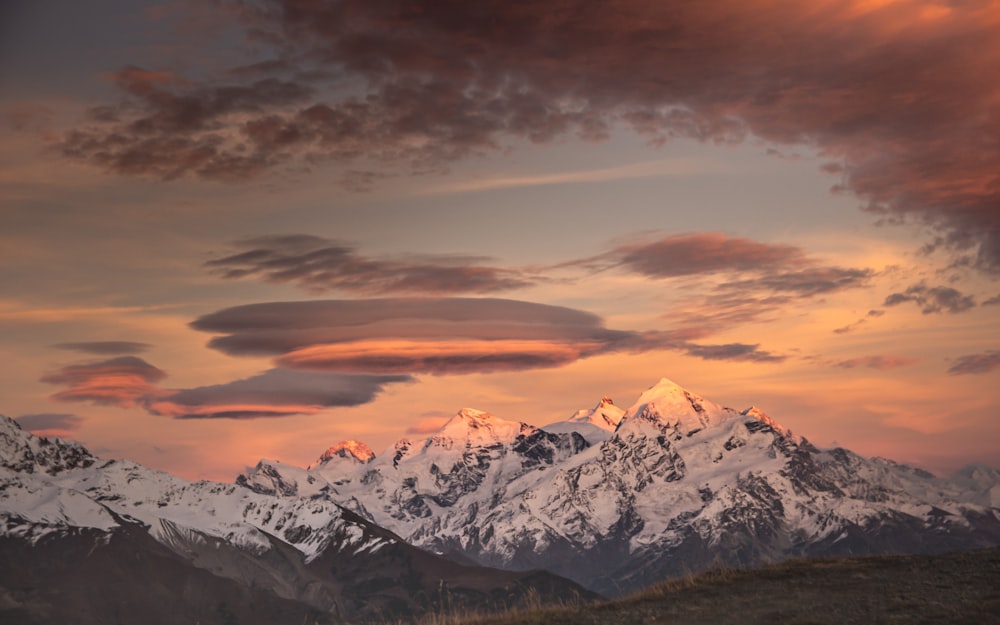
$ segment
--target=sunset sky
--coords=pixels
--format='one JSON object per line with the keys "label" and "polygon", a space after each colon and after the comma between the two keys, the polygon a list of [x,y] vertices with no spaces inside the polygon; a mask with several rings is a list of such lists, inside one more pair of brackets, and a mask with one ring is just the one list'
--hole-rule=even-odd
{"label": "sunset sky", "polygon": [[1000,4],[991,0],[531,1],[275,0],[13,0],[0,5],[0,409],[33,431],[74,438],[104,457],[124,457],[186,477],[228,480],[263,456],[305,466],[340,439],[361,439],[378,452],[402,436],[423,436],[465,405],[542,426],[609,397],[626,407],[661,376],[737,410],[753,404],[820,447],[839,445],[946,474],[973,461],[1000,465]]}

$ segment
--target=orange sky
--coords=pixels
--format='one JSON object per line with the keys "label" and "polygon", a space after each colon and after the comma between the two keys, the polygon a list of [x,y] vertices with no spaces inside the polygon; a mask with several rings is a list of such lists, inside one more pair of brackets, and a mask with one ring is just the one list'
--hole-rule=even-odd
{"label": "orange sky", "polygon": [[659,2],[474,3],[317,2],[262,0],[257,4],[99,0],[86,6],[54,0],[4,8],[0,38],[0,409],[33,430],[77,438],[100,455],[122,456],[188,477],[225,480],[263,456],[306,465],[337,440],[360,438],[378,452],[401,436],[420,436],[464,405],[542,426],[597,403],[605,393],[624,406],[664,375],[706,398],[741,409],[753,404],[819,446],[840,445],[946,473],[974,461],[1000,464],[1000,172],[1000,2]]}

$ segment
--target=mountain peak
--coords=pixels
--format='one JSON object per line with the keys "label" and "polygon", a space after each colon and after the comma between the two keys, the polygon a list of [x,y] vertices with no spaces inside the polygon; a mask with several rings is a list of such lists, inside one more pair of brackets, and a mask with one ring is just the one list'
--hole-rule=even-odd
{"label": "mountain peak", "polygon": [[652,404],[664,406],[675,404],[691,408],[691,398],[695,397],[678,384],[667,378],[661,378],[658,382],[645,390],[627,412],[633,414],[640,411],[639,408]]}
{"label": "mountain peak", "polygon": [[661,378],[658,382],[642,393],[638,399],[625,413],[621,422],[620,428],[625,426],[627,422],[654,422],[662,425],[671,424],[679,426],[687,433],[693,433],[709,425],[710,421],[721,419],[728,410],[688,391],[668,378]]}
{"label": "mountain peak", "polygon": [[671,379],[662,376],[656,383],[647,389],[646,394],[654,391],[660,394],[667,393],[682,393],[686,392],[685,389]]}
{"label": "mountain peak", "polygon": [[457,440],[465,440],[473,444],[489,443],[499,441],[510,441],[532,427],[521,422],[504,420],[484,411],[466,407],[459,410],[457,414],[447,421],[433,437]]}
{"label": "mountain peak", "polygon": [[358,463],[364,464],[372,461],[376,456],[369,446],[362,442],[354,440],[348,440],[337,443],[326,450],[318,459],[317,465],[321,465],[327,463],[335,458],[341,458],[351,460]]}
{"label": "mountain peak", "polygon": [[592,409],[588,410],[586,409],[580,410],[567,420],[571,423],[579,424],[588,423],[608,432],[613,432],[618,425],[624,415],[625,411],[614,404],[611,398],[605,395],[597,405]]}
{"label": "mountain peak", "polygon": [[741,415],[754,418],[766,424],[779,433],[786,436],[790,435],[790,431],[786,428],[775,421],[762,410],[756,406],[753,405],[740,412]]}
{"label": "mountain peak", "polygon": [[485,411],[480,410],[468,407],[462,407],[453,418],[459,418],[463,420],[482,421],[488,421],[496,419],[493,415]]}

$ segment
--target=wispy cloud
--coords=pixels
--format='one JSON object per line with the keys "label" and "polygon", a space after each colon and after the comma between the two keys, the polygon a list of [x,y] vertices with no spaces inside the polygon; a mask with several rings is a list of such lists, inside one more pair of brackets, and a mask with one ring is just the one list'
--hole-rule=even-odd
{"label": "wispy cloud", "polygon": [[432,187],[422,192],[429,194],[443,194],[574,183],[606,182],[610,181],[652,177],[697,175],[719,171],[719,166],[703,159],[687,158],[675,158],[671,159],[660,159],[606,168],[523,176],[493,177]]}
{"label": "wispy cloud", "polygon": [[843,360],[835,363],[836,367],[851,369],[861,367],[878,370],[887,370],[910,366],[918,363],[921,359],[911,357],[887,355],[871,355]]}
{"label": "wispy cloud", "polygon": [[[158,384],[167,377],[166,372],[137,357],[124,356],[107,360],[68,365],[40,378],[45,383],[66,387],[52,396],[55,400],[65,402],[84,402],[124,408],[141,408],[152,414],[184,419],[215,418],[241,419],[309,414],[331,407],[355,406],[372,401],[386,385],[411,381],[409,376],[380,376],[315,373],[274,369],[251,377],[221,384],[185,389],[169,389]],[[26,419],[44,424],[58,421],[73,422],[64,415],[27,415]]]}
{"label": "wispy cloud", "polygon": [[235,242],[239,252],[205,262],[205,267],[226,279],[256,278],[271,282],[296,284],[311,292],[337,291],[371,295],[398,293],[435,294],[467,293],[488,293],[519,288],[533,284],[538,278],[518,270],[495,267],[482,264],[486,259],[480,257],[454,256],[379,258],[360,255],[353,247],[320,237],[299,234],[263,236]]}
{"label": "wispy cloud", "polygon": [[923,314],[932,314],[946,312],[954,314],[966,311],[976,306],[974,296],[966,295],[951,287],[938,286],[930,287],[925,284],[921,283],[909,287],[903,292],[893,293],[886,297],[883,305],[889,307],[908,302],[914,303],[921,307]]}
{"label": "wispy cloud", "polygon": [[850,324],[834,329],[833,332],[837,334],[846,334],[854,331],[871,320],[871,319],[881,317],[885,315],[885,311],[881,309],[871,309],[865,316]]}
{"label": "wispy cloud", "polygon": [[598,271],[619,268],[653,278],[665,278],[726,272],[761,272],[801,266],[807,264],[806,255],[799,247],[783,244],[764,243],[741,237],[734,237],[718,232],[696,232],[668,236],[655,240],[622,245],[593,257],[570,262],[566,266],[578,265]]}
{"label": "wispy cloud", "polygon": [[143,343],[130,341],[91,341],[87,342],[68,342],[55,344],[51,346],[58,349],[87,353],[97,355],[125,355],[141,353],[148,350],[151,346],[147,343]]}
{"label": "wispy cloud", "polygon": [[980,374],[988,373],[996,369],[1000,368],[1000,350],[991,350],[982,353],[960,356],[948,370],[948,374],[955,375]]}
{"label": "wispy cloud", "polygon": [[[621,245],[598,255],[561,264],[558,268],[583,268],[592,272],[617,271],[660,280],[687,280],[679,291],[690,293],[663,315],[671,322],[675,332],[686,332],[693,338],[702,338],[743,324],[772,322],[792,308],[798,308],[809,300],[849,290],[869,287],[876,273],[873,269],[833,266],[807,255],[800,247],[782,243],[762,242],[717,232],[696,232],[672,235]],[[692,278],[705,278],[701,284],[691,283]]]}

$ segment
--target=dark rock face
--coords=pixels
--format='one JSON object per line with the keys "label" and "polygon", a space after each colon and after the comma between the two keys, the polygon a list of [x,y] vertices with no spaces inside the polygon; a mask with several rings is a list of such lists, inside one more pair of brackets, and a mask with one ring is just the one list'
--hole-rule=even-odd
{"label": "dark rock face", "polygon": [[260,494],[280,496],[296,496],[298,492],[298,483],[286,481],[278,469],[272,465],[262,461],[257,464],[254,471],[268,479],[249,481],[245,475],[239,475],[236,480],[236,484],[242,486]]}
{"label": "dark rock face", "polygon": [[23,473],[42,473],[54,475],[67,470],[90,467],[98,460],[85,449],[76,443],[42,437],[31,436],[21,430],[20,426],[13,420],[5,417],[0,417],[0,467]]}

